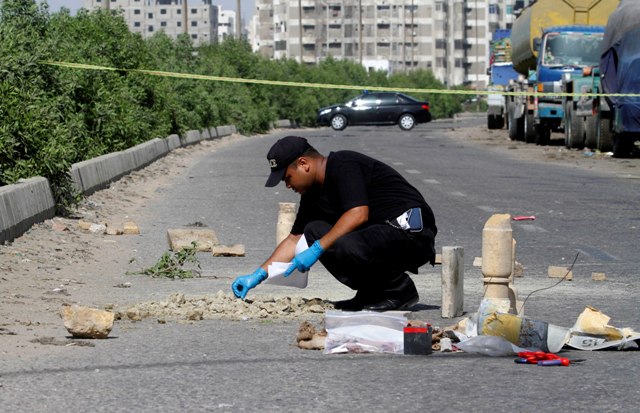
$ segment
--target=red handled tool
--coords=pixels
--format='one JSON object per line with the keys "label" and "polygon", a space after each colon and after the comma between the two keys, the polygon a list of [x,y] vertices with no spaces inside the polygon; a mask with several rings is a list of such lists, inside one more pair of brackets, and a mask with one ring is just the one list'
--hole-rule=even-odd
{"label": "red handled tool", "polygon": [[564,358],[552,353],[547,353],[539,351],[537,352],[526,351],[524,352],[519,352],[518,355],[519,358],[514,360],[516,363],[523,364],[536,364],[540,366],[568,366],[572,363],[582,362],[585,359],[579,359],[571,360],[567,358]]}

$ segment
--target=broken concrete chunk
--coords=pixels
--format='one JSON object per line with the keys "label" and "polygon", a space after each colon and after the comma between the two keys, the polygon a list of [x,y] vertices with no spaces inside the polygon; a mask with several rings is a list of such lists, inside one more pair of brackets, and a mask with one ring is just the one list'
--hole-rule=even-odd
{"label": "broken concrete chunk", "polygon": [[553,266],[549,266],[548,269],[548,277],[553,278],[566,278],[564,279],[570,282],[573,278],[572,270],[571,272],[568,267]]}
{"label": "broken concrete chunk", "polygon": [[595,281],[606,281],[606,274],[604,273],[599,272],[596,272],[592,273],[592,280]]}
{"label": "broken concrete chunk", "polygon": [[91,226],[93,223],[87,221],[81,220],[78,221],[78,226],[80,229],[88,231]]}
{"label": "broken concrete chunk", "polygon": [[82,338],[105,339],[109,334],[113,327],[114,317],[114,313],[107,311],[81,306],[72,305],[64,305],[60,311],[60,316],[62,317],[65,327],[73,337]]}
{"label": "broken concrete chunk", "polygon": [[89,228],[89,232],[96,234],[104,234],[106,231],[106,226],[102,224],[91,224]]}
{"label": "broken concrete chunk", "polygon": [[482,257],[474,257],[473,266],[474,267],[482,267]]}
{"label": "broken concrete chunk", "polygon": [[137,225],[133,222],[129,221],[124,223],[124,234],[132,235],[136,235],[141,233]]}
{"label": "broken concrete chunk", "polygon": [[213,256],[236,257],[245,257],[245,248],[243,244],[234,244],[229,246],[225,245],[214,245],[212,248],[212,252]]}
{"label": "broken concrete chunk", "polygon": [[219,242],[215,233],[212,229],[197,228],[199,229],[192,228],[187,229],[168,229],[167,234],[170,250],[174,251],[178,251],[182,249],[191,247],[192,242],[196,242],[197,246],[197,251],[212,251],[212,247],[219,244]]}
{"label": "broken concrete chunk", "polygon": [[120,235],[124,234],[124,230],[122,228],[108,227],[107,226],[106,234],[109,235]]}

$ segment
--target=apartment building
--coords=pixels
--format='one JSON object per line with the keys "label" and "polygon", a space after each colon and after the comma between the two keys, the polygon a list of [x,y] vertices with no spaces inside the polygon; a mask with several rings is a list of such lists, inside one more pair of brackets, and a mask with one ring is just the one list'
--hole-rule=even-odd
{"label": "apartment building", "polygon": [[515,9],[524,7],[531,0],[257,0],[249,37],[256,52],[271,58],[293,58],[308,64],[315,64],[328,56],[355,61],[370,69],[382,69],[391,73],[408,71],[420,68],[432,70],[435,76],[448,86],[464,84],[483,89],[488,81],[486,73],[491,33],[498,28],[511,28]]}
{"label": "apartment building", "polygon": [[161,30],[169,36],[175,38],[182,33],[188,33],[196,46],[217,41],[218,37],[218,21],[219,7],[213,4],[212,0],[84,0],[83,7],[90,10],[97,8],[107,8],[103,1],[109,1],[109,9],[114,10],[121,9],[130,30],[135,33],[140,33],[144,38],[149,37]]}
{"label": "apartment building", "polygon": [[236,12],[232,10],[225,10],[221,7],[219,7],[218,18],[218,26],[217,31],[218,41],[221,42],[225,39],[230,37],[231,38],[235,37],[236,16]]}

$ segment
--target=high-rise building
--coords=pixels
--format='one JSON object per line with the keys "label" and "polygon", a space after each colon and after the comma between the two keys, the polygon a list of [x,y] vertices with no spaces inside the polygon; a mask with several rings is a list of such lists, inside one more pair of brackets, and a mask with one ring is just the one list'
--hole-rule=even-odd
{"label": "high-rise building", "polygon": [[131,31],[140,34],[144,37],[149,37],[161,30],[169,36],[175,38],[182,33],[188,33],[195,45],[208,44],[218,40],[218,6],[212,4],[212,0],[84,0],[84,8],[91,10],[97,8],[106,8],[105,1],[109,1],[109,10],[122,9],[124,17]]}
{"label": "high-rise building", "polygon": [[522,7],[531,0],[257,0],[249,37],[256,52],[271,58],[293,58],[308,64],[315,64],[328,56],[358,62],[369,69],[382,69],[390,73],[410,71],[419,68],[432,70],[435,76],[448,86],[464,84],[483,89],[488,81],[486,73],[491,35],[494,30],[510,28],[513,21],[514,6]]}

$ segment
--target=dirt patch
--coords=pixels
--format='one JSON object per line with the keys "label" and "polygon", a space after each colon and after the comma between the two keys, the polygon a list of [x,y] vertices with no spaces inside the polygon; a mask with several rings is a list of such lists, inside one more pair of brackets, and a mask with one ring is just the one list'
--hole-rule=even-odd
{"label": "dirt patch", "polygon": [[613,158],[611,153],[603,153],[587,148],[581,150],[564,148],[563,135],[553,133],[550,145],[542,146],[509,140],[507,129],[497,130],[490,130],[485,127],[470,126],[454,127],[447,134],[453,139],[488,146],[502,152],[507,156],[526,161],[536,161],[589,170],[625,178],[640,179],[640,158]]}

